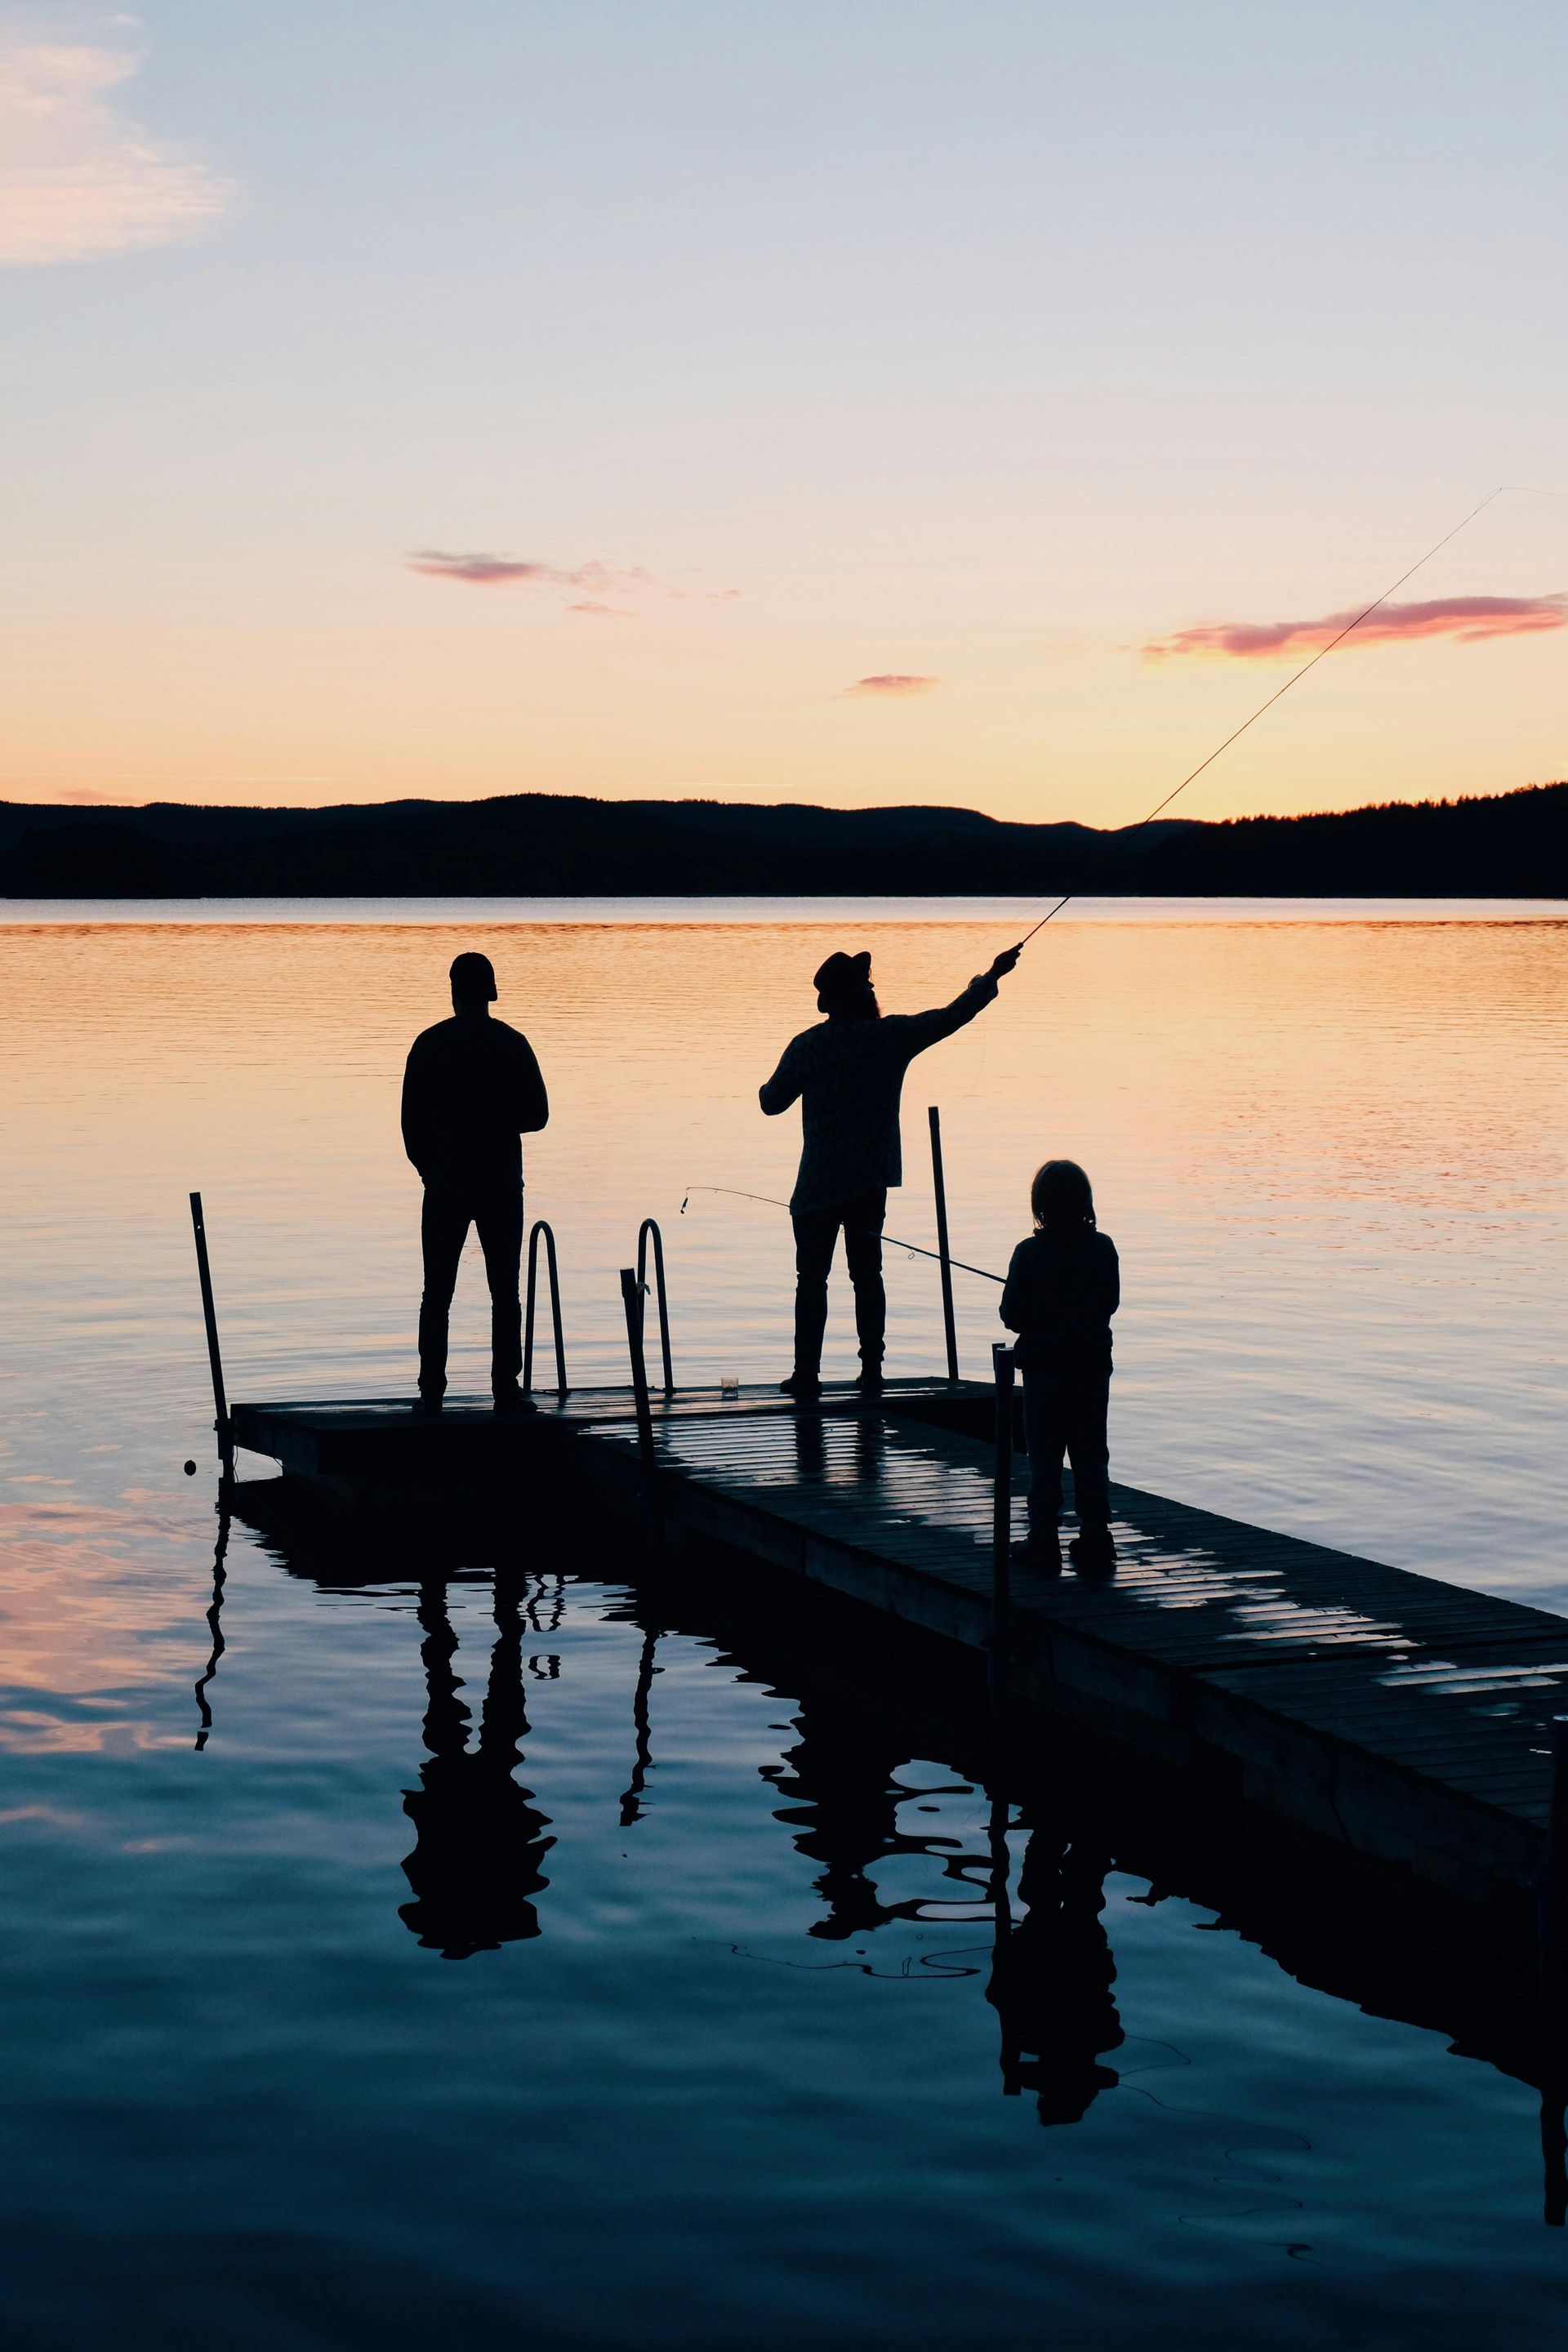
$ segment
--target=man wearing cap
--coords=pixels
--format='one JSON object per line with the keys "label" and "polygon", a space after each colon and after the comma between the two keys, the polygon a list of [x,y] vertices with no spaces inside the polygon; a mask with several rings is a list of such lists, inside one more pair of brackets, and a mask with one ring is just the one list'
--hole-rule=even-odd
{"label": "man wearing cap", "polygon": [[840,1228],[854,1290],[861,1371],[857,1386],[867,1394],[881,1392],[886,1311],[880,1253],[888,1189],[902,1182],[900,1111],[903,1076],[913,1057],[963,1027],[998,995],[998,980],[1015,968],[1019,950],[1006,950],[950,1005],[915,1015],[881,1015],[870,980],[870,954],[834,953],[815,974],[818,1008],[827,1018],[794,1038],[759,1097],[763,1114],[775,1117],[802,1101],[804,1150],[790,1205],[795,1238],[797,1276],[794,1369],[781,1386],[799,1400],[818,1397],[828,1277]]}
{"label": "man wearing cap", "polygon": [[521,1359],[519,1278],[523,1215],[521,1135],[543,1129],[549,1116],[548,1096],[533,1051],[522,1034],[489,1014],[498,992],[492,964],[482,953],[459,954],[449,968],[453,1017],[421,1033],[407,1056],[402,1097],[402,1130],[406,1152],[425,1184],[421,1233],[425,1280],[418,1326],[420,1408],[438,1412],[446,1387],[449,1310],[461,1253],[471,1223],[478,1227],[491,1300],[492,1389],[497,1412],[531,1411],[519,1386]]}

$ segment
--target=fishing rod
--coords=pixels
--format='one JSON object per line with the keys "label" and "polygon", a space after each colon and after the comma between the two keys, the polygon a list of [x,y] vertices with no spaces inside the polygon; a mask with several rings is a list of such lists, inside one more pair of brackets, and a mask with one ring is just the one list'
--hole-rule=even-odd
{"label": "fishing rod", "polygon": [[[1568,490],[1504,483],[1496,487],[1373,599],[1361,609],[1155,804],[1126,837],[1132,840],[1156,820],[1173,801],[1281,698],[1386,603],[1412,578],[1504,494],[1532,495],[1565,498]],[[728,1195],[788,1210],[788,1202],[733,1188],[700,1184],[689,1186],[679,1212],[684,1215],[691,1192],[698,1191]],[[1079,893],[1069,891],[1062,895],[1011,952],[1017,955]],[[889,1244],[942,1263],[939,1253],[886,1235]],[[1001,1285],[1004,1277],[953,1258],[947,1263],[980,1277]]]}
{"label": "fishing rod", "polygon": [[[689,1196],[696,1192],[721,1194],[776,1207],[788,1211],[789,1203],[771,1196],[759,1195],[734,1188],[699,1183],[688,1185],[679,1213],[685,1215]],[[880,1237],[889,1246],[901,1249],[941,1264],[942,1260],[940,1253],[884,1234]],[[1005,1284],[1005,1277],[949,1256],[945,1262],[950,1265],[1001,1286]]]}
{"label": "fishing rod", "polygon": [[[1146,828],[1194,782],[1287,693],[1396,593],[1408,581],[1504,493],[1563,495],[1556,492],[1535,493],[1526,486],[1499,485],[1382,593],[1360,611],[1298,669],[1155,805],[1126,838],[1131,840]],[[1065,893],[1018,943],[1019,952],[1078,893]]]}

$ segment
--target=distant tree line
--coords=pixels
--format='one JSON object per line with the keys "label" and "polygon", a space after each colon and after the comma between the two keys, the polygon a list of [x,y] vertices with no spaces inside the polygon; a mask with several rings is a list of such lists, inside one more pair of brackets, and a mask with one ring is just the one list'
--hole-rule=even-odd
{"label": "distant tree line", "polygon": [[1166,819],[1148,827],[1102,831],[1075,824],[1013,824],[954,808],[854,809],[695,802],[607,801],[530,793],[471,802],[409,801],[317,809],[205,808],[163,803],[138,808],[48,808],[0,803],[0,896],[81,898],[374,896],[1000,895],[1046,898],[1053,894],[1568,897],[1568,782],[1471,799],[1384,804],[1336,814],[1206,822]]}

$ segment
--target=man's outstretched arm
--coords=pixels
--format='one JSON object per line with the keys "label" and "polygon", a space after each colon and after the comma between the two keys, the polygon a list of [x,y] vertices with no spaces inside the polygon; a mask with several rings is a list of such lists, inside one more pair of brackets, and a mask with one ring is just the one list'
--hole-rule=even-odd
{"label": "man's outstretched arm", "polygon": [[1013,948],[997,956],[986,972],[976,977],[952,1004],[925,1013],[901,1017],[900,1024],[909,1057],[927,1049],[967,1024],[997,996],[999,981],[1014,970],[1022,949]]}

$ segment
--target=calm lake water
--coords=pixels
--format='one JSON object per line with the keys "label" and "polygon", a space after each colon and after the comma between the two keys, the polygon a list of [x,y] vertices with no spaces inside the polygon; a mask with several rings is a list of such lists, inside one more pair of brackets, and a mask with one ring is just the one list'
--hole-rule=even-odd
{"label": "calm lake water", "polygon": [[[232,1533],[223,1565],[222,1657],[209,1680],[215,1538],[209,1402],[184,1195],[204,1189],[232,1394],[389,1393],[412,1385],[418,1191],[396,1135],[400,1066],[458,947],[485,947],[551,1084],[552,1125],[528,1144],[529,1207],[558,1234],[574,1382],[623,1376],[616,1273],[652,1213],[668,1252],[678,1379],[772,1378],[787,1366],[791,1252],[784,1213],[705,1187],[786,1195],[797,1129],[757,1113],[754,1088],[813,1008],[808,975],[831,945],[871,944],[885,1005],[945,1002],[1033,917],[996,904],[240,906],[98,910],[0,906],[5,1017],[0,1748],[0,2026],[8,2086],[0,2321],[17,2345],[404,2346],[1130,2345],[1556,2346],[1568,2247],[1542,2223],[1535,2095],[1430,2032],[1310,1989],[1182,1885],[1149,1902],[1137,1832],[1088,1828],[1082,1788],[1007,1814],[1014,1927],[1044,1939],[1044,2074],[1004,2096],[985,1799],[962,1706],[911,1672],[835,1673],[810,1627],[667,1611],[616,1561],[517,1530],[496,1550],[410,1538],[378,1553]],[[1130,1482],[1568,1613],[1563,1360],[1568,1319],[1568,908],[1085,902],[1040,936],[995,1008],[911,1073],[894,1234],[933,1239],[924,1107],[942,1105],[956,1253],[997,1270],[1026,1227],[1029,1173],[1049,1153],[1081,1159],[1123,1259],[1112,1467]],[[890,1250],[890,1370],[933,1370],[942,1344],[934,1268]],[[455,1323],[454,1384],[484,1387],[482,1276],[466,1260]],[[986,1369],[996,1289],[959,1276],[963,1368]],[[853,1368],[847,1299],[837,1297],[827,1360]]]}

